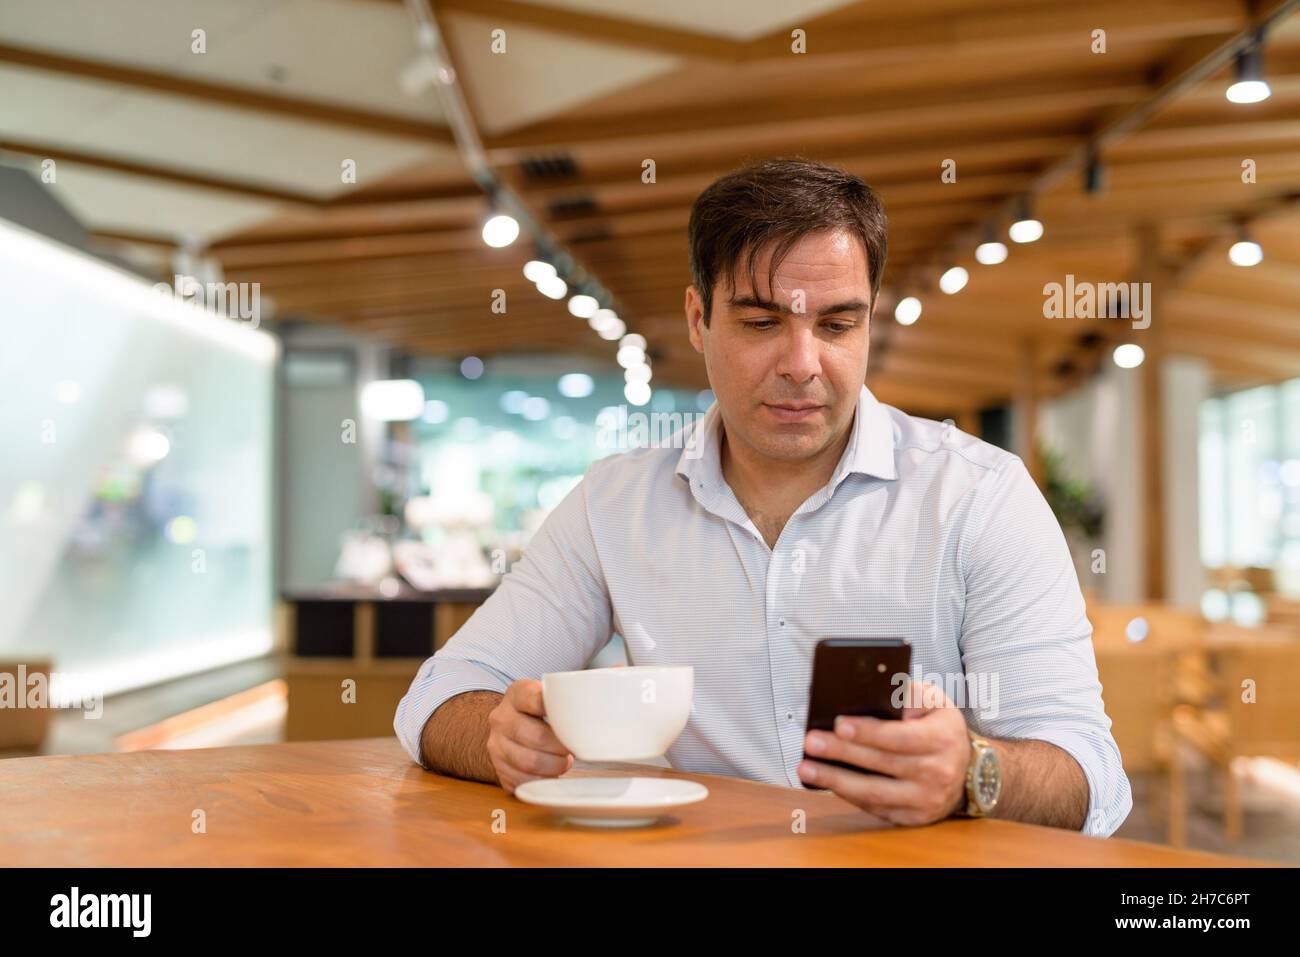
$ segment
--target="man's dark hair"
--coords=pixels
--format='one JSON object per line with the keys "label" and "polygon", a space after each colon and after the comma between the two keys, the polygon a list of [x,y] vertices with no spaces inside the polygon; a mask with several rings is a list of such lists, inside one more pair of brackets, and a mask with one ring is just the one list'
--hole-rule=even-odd
{"label": "man's dark hair", "polygon": [[721,277],[734,287],[736,272],[742,258],[751,283],[757,292],[755,267],[760,253],[774,242],[768,277],[771,287],[778,265],[798,241],[810,233],[845,229],[864,243],[870,276],[872,309],[879,290],[887,252],[887,218],[877,194],[857,176],[827,164],[796,158],[779,158],[754,162],[717,180],[698,196],[692,207],[688,230],[692,279],[703,302],[704,324],[710,323],[714,283]]}

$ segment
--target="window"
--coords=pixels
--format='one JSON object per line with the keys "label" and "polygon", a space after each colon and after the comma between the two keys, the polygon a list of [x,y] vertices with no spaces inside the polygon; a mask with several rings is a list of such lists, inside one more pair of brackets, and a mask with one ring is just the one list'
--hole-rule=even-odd
{"label": "window", "polygon": [[1241,391],[1204,402],[1200,416],[1200,534],[1202,561],[1209,568],[1272,569],[1275,590],[1291,596],[1300,595],[1300,378],[1282,384]]}

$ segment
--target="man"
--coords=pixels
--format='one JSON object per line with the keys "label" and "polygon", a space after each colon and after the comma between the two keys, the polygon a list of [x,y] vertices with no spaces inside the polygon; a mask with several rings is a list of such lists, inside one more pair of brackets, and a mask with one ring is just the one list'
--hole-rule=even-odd
{"label": "man", "polygon": [[[542,719],[541,673],[580,669],[618,632],[634,665],[692,664],[696,689],[690,721],[667,755],[674,768],[827,788],[877,818],[908,826],[979,813],[1104,835],[1112,834],[1131,810],[1131,792],[1104,712],[1082,595],[1063,535],[1019,458],[938,422],[915,418],[878,402],[866,387],[870,323],[885,263],[887,224],[879,200],[859,178],[831,167],[795,159],[752,164],[715,182],[695,201],[688,229],[693,282],[685,294],[690,341],[702,355],[716,400],[687,447],[642,449],[598,460],[544,523],[521,560],[465,626],[421,668],[395,714],[395,728],[407,751],[426,768],[514,788],[527,780],[564,774],[574,760]],[[841,718],[834,733],[804,732],[813,649],[824,636],[906,638],[912,645],[914,674],[944,679],[911,683],[904,721]],[[952,701],[953,676],[984,692],[982,701]],[[995,785],[992,806],[967,785],[969,777]]]}

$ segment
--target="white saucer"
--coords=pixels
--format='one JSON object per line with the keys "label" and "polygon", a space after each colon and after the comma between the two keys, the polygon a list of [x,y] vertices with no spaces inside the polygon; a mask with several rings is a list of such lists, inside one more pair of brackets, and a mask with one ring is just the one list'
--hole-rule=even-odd
{"label": "white saucer", "polygon": [[630,827],[650,825],[674,808],[699,802],[708,796],[708,789],[697,782],[670,778],[603,776],[582,776],[528,781],[516,789],[515,796],[524,802],[548,808],[575,823],[589,826]]}

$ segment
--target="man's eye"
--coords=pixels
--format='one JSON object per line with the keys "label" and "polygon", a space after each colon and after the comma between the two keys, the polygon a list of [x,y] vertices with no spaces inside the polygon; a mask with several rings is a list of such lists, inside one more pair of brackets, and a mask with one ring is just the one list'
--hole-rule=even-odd
{"label": "man's eye", "polygon": [[826,327],[834,333],[841,334],[849,331],[854,327],[853,324],[845,323],[829,323]]}
{"label": "man's eye", "polygon": [[776,321],[771,319],[761,319],[757,320],[746,321],[745,324],[749,329],[762,330],[770,328],[776,325]]}

